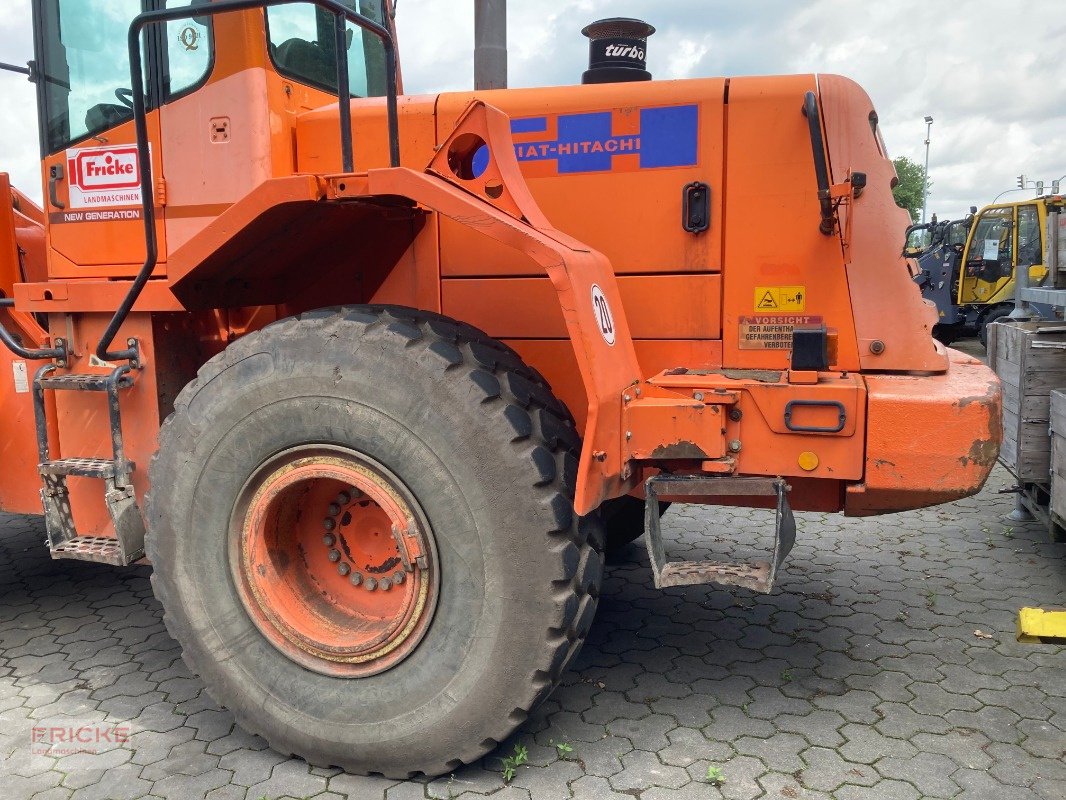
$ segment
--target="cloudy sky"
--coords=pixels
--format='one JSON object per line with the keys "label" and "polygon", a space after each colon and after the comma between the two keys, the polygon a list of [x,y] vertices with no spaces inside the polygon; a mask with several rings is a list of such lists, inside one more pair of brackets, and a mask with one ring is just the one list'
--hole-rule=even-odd
{"label": "cloudy sky", "polygon": [[[1049,182],[1066,174],[1066,15],[1059,0],[940,2],[929,0],[745,0],[511,0],[509,7],[510,76],[513,87],[576,83],[587,61],[587,42],[578,32],[588,22],[606,16],[637,16],[659,28],[649,45],[649,69],[659,78],[811,72],[836,72],[856,79],[875,99],[889,153],[924,161],[925,115],[934,116],[929,174],[934,183],[928,207],[942,218],[961,216],[971,204],[984,205],[1015,185],[1018,174]],[[472,82],[473,0],[399,0],[398,17],[405,82],[409,93],[468,89]],[[12,172],[18,185],[40,197],[35,109],[32,87],[16,74],[0,73],[5,118],[0,123],[0,170]],[[29,0],[0,0],[0,61],[23,62],[31,56]],[[1004,195],[1004,199],[1033,196],[1031,191]]]}

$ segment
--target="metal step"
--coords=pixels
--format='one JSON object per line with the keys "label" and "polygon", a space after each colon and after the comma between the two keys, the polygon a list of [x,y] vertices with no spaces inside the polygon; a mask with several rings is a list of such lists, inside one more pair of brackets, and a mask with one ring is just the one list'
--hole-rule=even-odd
{"label": "metal step", "polygon": [[50,460],[39,465],[39,471],[42,475],[87,477],[102,479],[113,478],[120,474],[126,474],[131,471],[133,467],[132,463],[127,463],[124,468],[117,468],[115,462],[107,459],[91,458],[70,458],[68,459]]}
{"label": "metal step", "polygon": [[[795,543],[796,523],[787,496],[789,488],[785,480],[780,478],[676,476],[661,473],[646,480],[645,540],[656,588],[713,583],[746,588],[763,593],[771,592],[777,570]],[[717,497],[777,496],[773,553],[770,560],[747,563],[709,561],[666,561],[659,514],[659,497],[672,497],[677,502],[685,502],[684,497],[712,498]]]}
{"label": "metal step", "polygon": [[[55,559],[84,560],[117,565],[127,565],[142,557],[144,552],[144,525],[130,477],[135,465],[125,458],[120,411],[119,391],[133,384],[132,366],[118,366],[108,374],[70,374],[55,376],[57,364],[46,364],[36,371],[33,386],[34,409],[38,449],[38,470],[42,480],[41,498],[50,552]],[[112,458],[81,457],[52,459],[49,452],[48,411],[44,393],[48,390],[105,392],[107,396],[108,422],[112,447]],[[104,500],[116,534],[112,537],[79,535],[74,522],[67,481],[69,476],[104,480]]]}
{"label": "metal step", "polygon": [[145,527],[132,486],[116,487],[113,477],[104,478],[105,486],[104,500],[113,524],[115,537],[107,537],[78,535],[73,519],[65,474],[54,475],[44,474],[43,479],[44,485],[41,494],[49,546],[53,558],[84,560],[120,565],[133,563],[144,555]]}
{"label": "metal step", "polygon": [[109,537],[87,536],[76,536],[50,549],[51,557],[55,559],[67,559],[89,561],[120,566],[124,566],[131,562],[126,560],[121,546],[117,539]]}
{"label": "metal step", "polygon": [[660,587],[691,585],[714,583],[725,585],[735,585],[759,591],[768,591],[772,584],[769,573],[770,564],[762,561],[746,564],[704,561],[677,561],[664,563],[660,576]]}
{"label": "metal step", "polygon": [[[112,378],[111,374],[67,374],[58,376],[47,376],[40,378],[40,385],[43,389],[107,392]],[[132,376],[125,374],[115,379],[117,388],[126,388],[133,385]]]}

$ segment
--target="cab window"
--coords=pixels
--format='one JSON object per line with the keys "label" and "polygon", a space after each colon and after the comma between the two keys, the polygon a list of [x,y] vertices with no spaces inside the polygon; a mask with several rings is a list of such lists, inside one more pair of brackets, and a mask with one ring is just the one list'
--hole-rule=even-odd
{"label": "cab window", "polygon": [[922,253],[930,247],[932,243],[932,232],[929,226],[924,225],[920,226],[913,226],[908,230],[905,248],[905,252],[909,255],[914,255]]}
{"label": "cab window", "polygon": [[[167,100],[173,99],[198,87],[207,77],[211,69],[213,50],[211,17],[204,16],[167,22],[163,58],[163,76],[165,96]],[[166,7],[171,8],[189,5],[189,0],[167,0]]]}
{"label": "cab window", "polygon": [[[270,56],[279,74],[332,93],[337,93],[335,21],[332,14],[311,4],[295,3],[267,8],[267,24]],[[386,92],[384,49],[377,37],[351,24],[347,24],[347,54],[351,95],[358,97],[383,96]],[[345,4],[372,20],[385,25],[384,0],[344,0]]]}
{"label": "cab window", "polygon": [[960,251],[964,245],[972,223],[972,217],[964,220],[955,221],[950,224],[945,235],[945,240],[948,245]]}
{"label": "cab window", "polygon": [[[96,0],[42,0],[39,10],[38,41],[38,62],[42,108],[45,118],[43,146],[46,152],[54,153],[69,145],[129,121],[134,117],[127,38],[130,23],[141,11],[163,8],[163,0],[110,0],[104,4]],[[163,48],[154,47],[154,37],[145,34],[150,44],[145,62],[145,85],[152,105],[161,88],[164,99],[168,100],[198,85],[210,69],[212,48],[209,19],[168,22]],[[186,4],[184,0],[166,0],[171,7]],[[151,75],[161,76],[162,85],[152,80]]]}
{"label": "cab window", "polygon": [[1035,204],[1018,206],[1018,263],[1024,265],[1035,265],[1042,264],[1043,258],[1038,210]]}
{"label": "cab window", "polygon": [[54,0],[44,3],[41,14],[44,54],[39,60],[47,121],[46,137],[48,151],[54,152],[73,142],[132,119],[129,60],[126,42],[129,23],[141,10],[141,0],[116,0],[103,4],[87,0]]}
{"label": "cab window", "polygon": [[979,218],[972,239],[968,262],[981,261],[997,262],[1008,265],[1012,263],[1012,208],[1006,207],[987,209]]}

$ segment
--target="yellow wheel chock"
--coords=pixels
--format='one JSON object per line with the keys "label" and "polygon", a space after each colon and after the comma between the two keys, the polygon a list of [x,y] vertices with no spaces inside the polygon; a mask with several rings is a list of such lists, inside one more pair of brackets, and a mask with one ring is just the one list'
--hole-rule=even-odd
{"label": "yellow wheel chock", "polygon": [[1066,610],[1047,610],[1036,608],[1023,608],[1019,611],[1017,641],[1028,643],[1043,643],[1066,644]]}

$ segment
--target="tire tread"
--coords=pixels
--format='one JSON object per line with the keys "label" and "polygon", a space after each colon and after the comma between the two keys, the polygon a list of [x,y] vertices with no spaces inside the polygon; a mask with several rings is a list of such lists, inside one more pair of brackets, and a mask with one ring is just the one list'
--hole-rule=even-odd
{"label": "tire tread", "polygon": [[[395,337],[401,349],[423,348],[433,354],[442,372],[462,371],[471,385],[470,399],[483,417],[491,407],[492,422],[514,435],[510,443],[517,461],[523,461],[530,477],[528,492],[550,508],[554,524],[546,532],[548,552],[561,547],[569,556],[558,559],[559,574],[550,582],[558,616],[548,620],[529,620],[543,627],[543,646],[529,666],[528,693],[515,699],[513,710],[498,722],[498,729],[485,731],[486,736],[443,762],[411,764],[412,769],[379,773],[356,762],[332,765],[312,752],[298,754],[314,765],[341,767],[360,774],[376,773],[403,779],[415,774],[438,775],[478,760],[510,735],[559,682],[588,632],[598,599],[602,563],[603,535],[597,513],[581,519],[573,511],[574,482],[581,445],[572,416],[538,372],[524,363],[516,351],[474,327],[436,313],[398,306],[362,305],[321,309],[278,321],[243,338],[201,366],[195,379],[182,389],[159,433],[159,446],[149,468],[151,486],[161,486],[172,480],[176,460],[160,456],[181,445],[175,438],[175,419],[188,412],[198,392],[237,360],[251,346],[267,347],[294,334],[297,325],[320,325],[323,335],[352,336],[351,325],[361,326],[360,336]],[[169,581],[154,523],[164,515],[150,490],[146,496],[146,515],[150,524],[145,549],[156,567],[150,582],[163,607],[167,632],[182,645],[182,658],[193,673],[202,674],[184,641],[191,635],[182,616],[168,607]],[[268,731],[259,730],[253,722],[238,715],[242,727],[274,744]],[[207,684],[207,692],[220,706],[224,703]],[[547,468],[544,453],[554,458],[554,468]]]}

